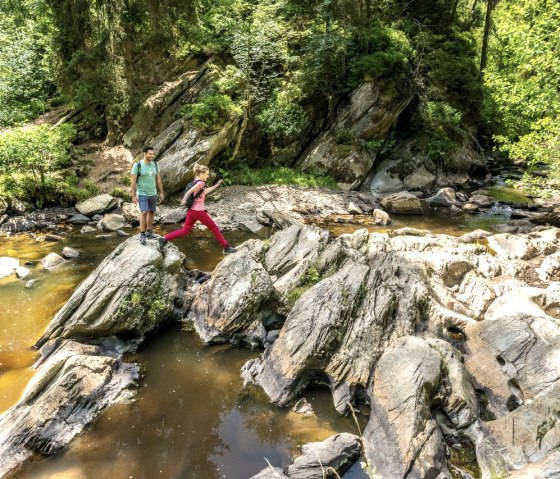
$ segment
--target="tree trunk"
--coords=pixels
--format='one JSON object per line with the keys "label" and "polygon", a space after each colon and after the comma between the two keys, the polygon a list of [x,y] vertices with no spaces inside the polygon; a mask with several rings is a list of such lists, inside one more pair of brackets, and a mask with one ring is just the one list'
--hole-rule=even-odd
{"label": "tree trunk", "polygon": [[483,72],[487,65],[488,57],[488,51],[490,30],[492,21],[492,11],[496,6],[499,0],[487,0],[487,6],[484,27],[481,54],[480,68],[481,76],[483,75]]}

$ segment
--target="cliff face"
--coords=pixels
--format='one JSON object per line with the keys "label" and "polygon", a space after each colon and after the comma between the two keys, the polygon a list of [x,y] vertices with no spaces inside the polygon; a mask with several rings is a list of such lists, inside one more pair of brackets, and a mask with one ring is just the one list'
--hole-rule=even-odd
{"label": "cliff face", "polygon": [[[381,194],[404,189],[426,191],[436,186],[463,185],[469,181],[469,172],[476,166],[483,166],[483,160],[476,151],[472,140],[464,138],[440,165],[435,162],[417,146],[423,142],[413,136],[397,142],[390,157],[378,158],[381,147],[415,97],[410,86],[397,85],[390,79],[362,82],[346,96],[333,99],[317,99],[316,103],[305,105],[308,121],[299,131],[280,141],[266,134],[251,115],[235,161],[258,166],[288,166],[318,175],[332,176],[343,189],[369,189]],[[124,134],[122,140],[125,146],[137,153],[144,144],[154,144],[164,182],[169,193],[179,191],[192,177],[191,168],[194,163],[216,166],[222,166],[228,162],[240,131],[242,116],[231,116],[219,124],[204,128],[193,125],[185,107],[216,93],[215,81],[224,64],[219,59],[211,59],[204,61],[191,61],[188,70],[156,89],[133,116],[131,126]]]}

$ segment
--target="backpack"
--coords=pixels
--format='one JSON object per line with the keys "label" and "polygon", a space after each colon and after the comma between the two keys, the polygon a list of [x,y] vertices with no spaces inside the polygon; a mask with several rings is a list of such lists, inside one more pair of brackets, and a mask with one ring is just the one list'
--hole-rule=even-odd
{"label": "backpack", "polygon": [[[200,189],[196,194],[192,195],[189,196],[186,201],[186,205],[187,209],[189,209],[193,206],[195,199],[199,198],[202,194],[204,192],[204,188]],[[189,190],[199,182],[203,181],[201,180],[196,180],[191,182],[187,185],[186,190],[187,191]]]}
{"label": "backpack", "polygon": [[[141,175],[141,166],[142,160],[136,162],[137,168],[137,176],[140,177]],[[156,170],[156,176],[159,172],[159,168],[158,165],[156,161],[152,162],[155,164]]]}

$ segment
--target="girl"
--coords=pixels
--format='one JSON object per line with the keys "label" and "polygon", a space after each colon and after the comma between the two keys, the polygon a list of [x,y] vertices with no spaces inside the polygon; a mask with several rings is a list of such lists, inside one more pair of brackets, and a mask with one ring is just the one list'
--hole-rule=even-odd
{"label": "girl", "polygon": [[195,196],[191,207],[187,211],[186,220],[182,229],[177,230],[159,238],[160,245],[163,247],[167,241],[171,241],[177,238],[190,234],[197,221],[199,221],[209,229],[223,248],[224,253],[233,253],[238,251],[230,245],[224,237],[218,227],[207,212],[204,204],[206,195],[212,192],[222,184],[223,180],[220,180],[212,187],[205,189],[205,185],[209,175],[209,168],[205,166],[196,164],[194,167],[195,178],[193,182],[193,186],[187,190],[180,204],[184,206],[191,195]]}

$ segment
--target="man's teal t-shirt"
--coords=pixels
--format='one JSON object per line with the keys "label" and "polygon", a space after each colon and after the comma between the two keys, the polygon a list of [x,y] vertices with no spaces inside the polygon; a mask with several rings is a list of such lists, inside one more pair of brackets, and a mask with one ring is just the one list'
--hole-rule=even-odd
{"label": "man's teal t-shirt", "polygon": [[158,171],[157,166],[154,162],[146,163],[141,160],[140,172],[140,176],[138,176],[138,162],[135,162],[130,173],[137,176],[137,195],[153,196],[157,195],[156,179]]}

